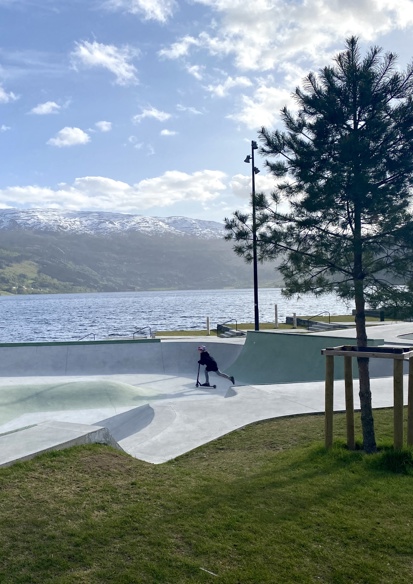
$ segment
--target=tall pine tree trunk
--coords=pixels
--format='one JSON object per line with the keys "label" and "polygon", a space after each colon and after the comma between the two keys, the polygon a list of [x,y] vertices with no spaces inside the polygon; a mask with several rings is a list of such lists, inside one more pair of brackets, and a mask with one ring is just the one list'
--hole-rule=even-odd
{"label": "tall pine tree trunk", "polygon": [[[354,293],[356,313],[355,319],[357,340],[357,347],[363,348],[367,346],[367,339],[365,309],[363,255],[361,212],[359,205],[355,204],[354,215],[353,268]],[[359,393],[361,413],[361,419],[363,438],[363,447],[366,453],[375,453],[377,449],[376,444],[370,385],[369,358],[358,358],[359,388]]]}
{"label": "tall pine tree trunk", "polygon": [[[361,412],[361,418],[363,438],[363,447],[366,453],[375,453],[377,449],[376,444],[370,385],[369,358],[358,358],[359,388],[359,393]],[[355,281],[355,298],[356,314],[355,318],[357,339],[357,347],[367,347],[367,339],[365,313],[365,302],[364,295],[363,280],[359,279]]]}

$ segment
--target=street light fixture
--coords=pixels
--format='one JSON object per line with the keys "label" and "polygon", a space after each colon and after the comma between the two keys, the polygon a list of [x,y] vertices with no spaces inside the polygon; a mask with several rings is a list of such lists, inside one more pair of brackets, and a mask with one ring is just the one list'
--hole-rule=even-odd
{"label": "street light fixture", "polygon": [[257,240],[256,217],[255,194],[255,175],[259,173],[259,169],[254,166],[254,152],[258,147],[256,141],[251,141],[251,155],[247,155],[244,161],[246,163],[252,162],[252,223],[253,245],[253,268],[254,302],[254,315],[255,331],[259,331],[259,316],[258,293],[258,281],[257,258]]}

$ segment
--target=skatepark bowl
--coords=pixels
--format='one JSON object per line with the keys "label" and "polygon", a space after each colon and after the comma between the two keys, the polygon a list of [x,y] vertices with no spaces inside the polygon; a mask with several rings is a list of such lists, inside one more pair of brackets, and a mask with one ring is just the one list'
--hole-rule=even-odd
{"label": "skatepark bowl", "polygon": [[[156,464],[165,462],[234,430],[260,420],[292,415],[324,412],[325,358],[321,353],[323,348],[355,343],[355,329],[341,330],[336,334],[273,330],[263,332],[249,331],[246,337],[223,338],[203,337],[46,343],[0,344],[0,467],[31,458],[39,453],[92,442],[109,444],[141,460]],[[373,408],[393,406],[392,379],[392,363],[378,359],[371,362]],[[380,324],[369,328],[369,344],[376,346],[388,345],[407,346],[413,337],[413,323]],[[199,344],[204,344],[218,363],[220,370],[236,378],[234,386],[226,379],[211,372],[210,381],[217,388],[196,386]],[[334,411],[345,411],[343,368],[339,362],[335,372]],[[204,382],[202,366],[199,381]],[[406,362],[404,372],[406,378],[408,369]]]}

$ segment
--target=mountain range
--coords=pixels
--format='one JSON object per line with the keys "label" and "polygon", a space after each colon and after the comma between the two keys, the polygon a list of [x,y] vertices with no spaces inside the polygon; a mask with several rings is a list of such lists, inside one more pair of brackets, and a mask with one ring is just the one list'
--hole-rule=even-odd
{"label": "mountain range", "polygon": [[[253,287],[252,266],[234,254],[231,243],[224,240],[224,227],[221,223],[184,217],[170,217],[164,218],[106,212],[79,212],[50,209],[2,209],[0,213],[0,292],[12,294],[90,292],[146,290],[249,288]],[[282,282],[273,263],[259,265],[259,283],[261,287],[281,286]]]}
{"label": "mountain range", "polygon": [[22,229],[28,231],[62,233],[70,233],[94,235],[107,235],[122,234],[130,232],[137,232],[153,236],[169,235],[184,236],[193,236],[208,239],[221,238],[224,232],[223,225],[217,222],[193,219],[177,216],[164,218],[107,212],[83,212],[63,211],[52,209],[0,209],[0,230],[7,230]]}

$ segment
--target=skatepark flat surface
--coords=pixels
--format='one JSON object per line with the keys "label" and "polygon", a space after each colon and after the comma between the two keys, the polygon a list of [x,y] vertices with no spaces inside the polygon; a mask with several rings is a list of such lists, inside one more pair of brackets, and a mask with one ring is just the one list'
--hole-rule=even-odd
{"label": "skatepark flat surface", "polygon": [[[252,333],[245,343],[244,338],[218,339],[209,337],[165,340],[138,348],[145,355],[135,372],[98,374],[32,375],[0,376],[0,467],[30,458],[41,452],[83,443],[100,442],[112,445],[143,461],[156,464],[165,462],[232,431],[259,420],[324,411],[324,378],[304,380],[299,366],[300,352],[290,351],[282,353],[280,346],[286,346],[281,331],[268,333]],[[235,376],[235,385],[211,372],[209,381],[217,385],[216,389],[197,386],[197,344],[205,344],[223,371]],[[395,323],[369,327],[369,337],[382,344],[410,346],[409,337],[413,337],[413,323]],[[373,408],[393,406],[393,382],[391,373],[371,379]],[[354,329],[329,333],[316,333],[310,337],[325,337],[325,346],[335,346],[354,339]],[[276,379],[277,364],[282,371],[290,370],[290,382],[252,383],[253,376],[260,378],[263,368],[271,370]],[[336,379],[334,409],[339,412],[345,410],[344,381]],[[258,363],[254,355],[259,346],[264,359]],[[242,379],[247,366],[249,383]],[[358,404],[358,390],[355,382],[355,404]],[[407,383],[405,379],[405,403],[407,403]],[[200,381],[204,381],[201,370]]]}

